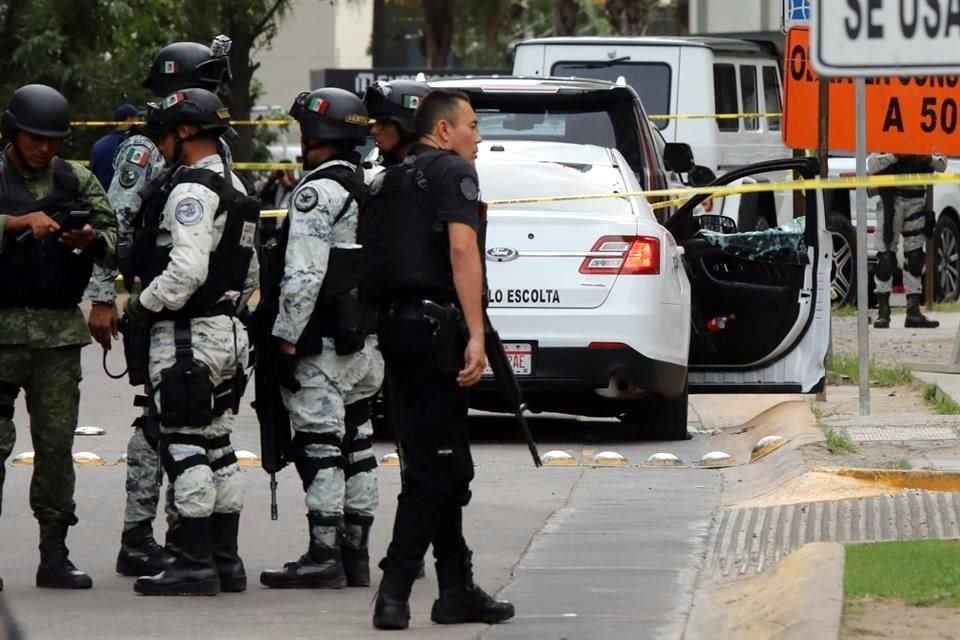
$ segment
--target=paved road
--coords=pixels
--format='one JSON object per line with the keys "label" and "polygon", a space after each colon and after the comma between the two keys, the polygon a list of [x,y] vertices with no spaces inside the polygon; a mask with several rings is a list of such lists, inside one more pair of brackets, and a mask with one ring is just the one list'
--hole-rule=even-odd
{"label": "paved road", "polygon": [[[718,472],[684,469],[558,467],[535,470],[524,447],[513,437],[510,423],[500,418],[475,418],[477,476],[473,500],[464,517],[468,540],[475,550],[477,582],[514,600],[519,614],[513,622],[493,629],[480,625],[440,627],[429,622],[429,609],[437,587],[432,575],[415,587],[411,638],[681,638],[721,481]],[[258,586],[258,571],[294,559],[306,549],[306,530],[301,485],[291,468],[280,474],[280,521],[269,521],[267,476],[256,466],[245,471],[247,493],[240,541],[241,553],[253,578],[248,592],[207,598],[147,598],[134,595],[130,579],[113,574],[122,516],[124,467],[112,464],[124,453],[129,424],[136,412],[129,404],[130,388],[107,379],[100,370],[99,351],[85,349],[82,423],[106,428],[106,436],[78,438],[75,450],[96,451],[110,465],[78,468],[78,525],[68,537],[74,560],[94,577],[94,589],[87,592],[60,592],[34,589],[37,533],[27,502],[30,467],[12,466],[8,470],[3,517],[0,521],[0,571],[5,583],[4,597],[30,638],[348,638],[384,637],[370,627],[372,588],[331,591],[272,591]],[[636,465],[664,444],[630,441],[614,423],[549,419],[533,420],[541,451],[561,448],[584,460],[599,450],[616,449]],[[400,478],[396,466],[378,469],[383,505],[372,535],[372,557],[381,557],[388,538]],[[248,410],[239,422],[234,441],[238,448],[258,451],[255,421]],[[688,461],[710,449],[706,436],[667,447]],[[17,452],[30,449],[27,427],[21,422]],[[374,446],[381,456],[393,447],[380,441]]]}

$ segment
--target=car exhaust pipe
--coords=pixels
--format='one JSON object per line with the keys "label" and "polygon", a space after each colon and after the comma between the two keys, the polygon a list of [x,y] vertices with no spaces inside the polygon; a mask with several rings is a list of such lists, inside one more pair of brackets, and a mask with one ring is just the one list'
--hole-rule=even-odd
{"label": "car exhaust pipe", "polygon": [[595,393],[600,396],[605,398],[618,400],[635,399],[643,396],[645,392],[638,385],[633,376],[626,372],[618,371],[611,375],[606,388],[599,388],[595,389]]}

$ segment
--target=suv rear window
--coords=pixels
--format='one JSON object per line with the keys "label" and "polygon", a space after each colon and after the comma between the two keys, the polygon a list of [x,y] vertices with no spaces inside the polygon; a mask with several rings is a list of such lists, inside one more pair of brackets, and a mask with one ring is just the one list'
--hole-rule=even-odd
{"label": "suv rear window", "polygon": [[[550,75],[562,77],[570,76],[603,80],[614,82],[621,76],[637,92],[646,111],[653,115],[664,115],[670,113],[671,67],[664,63],[646,63],[624,61],[609,65],[603,62],[559,62],[554,64]],[[650,118],[661,130],[669,124],[669,120]]]}
{"label": "suv rear window", "polygon": [[616,147],[616,138],[609,113],[603,111],[567,113],[548,110],[536,112],[523,112],[478,108],[477,113],[480,133],[483,138],[488,140],[507,139],[537,140],[581,144],[591,144],[606,147]]}

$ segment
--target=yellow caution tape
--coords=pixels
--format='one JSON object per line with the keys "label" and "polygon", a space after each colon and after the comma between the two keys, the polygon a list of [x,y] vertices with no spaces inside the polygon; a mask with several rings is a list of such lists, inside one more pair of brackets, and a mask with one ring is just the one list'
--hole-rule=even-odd
{"label": "yellow caution tape", "polygon": [[648,115],[648,119],[655,120],[674,120],[697,119],[718,119],[722,120],[727,119],[754,118],[764,117],[769,118],[782,117],[782,113],[778,112],[771,112],[767,113],[734,113],[712,114],[705,113],[703,114],[666,114]]}
{"label": "yellow caution tape", "polygon": [[536,197],[493,200],[486,201],[487,206],[498,206],[601,199],[615,199],[637,197],[669,197],[682,196],[687,197],[703,194],[719,197],[738,194],[782,191],[846,189],[869,187],[919,186],[960,183],[960,174],[928,174],[876,175],[862,178],[851,177],[786,181],[782,182],[742,184],[734,186],[687,187],[647,190],[629,192]]}
{"label": "yellow caution tape", "polygon": [[284,209],[271,209],[267,210],[261,210],[260,215],[261,218],[277,218],[286,216],[288,210]]}
{"label": "yellow caution tape", "polygon": [[236,162],[231,165],[232,168],[238,170],[252,170],[256,171],[273,170],[298,170],[302,168],[302,164],[293,162]]}
{"label": "yellow caution tape", "polygon": [[[230,120],[231,126],[283,126],[295,124],[295,119],[273,119],[265,120]],[[136,121],[74,121],[69,124],[74,127],[95,127],[116,126],[134,124],[145,124],[141,119]]]}

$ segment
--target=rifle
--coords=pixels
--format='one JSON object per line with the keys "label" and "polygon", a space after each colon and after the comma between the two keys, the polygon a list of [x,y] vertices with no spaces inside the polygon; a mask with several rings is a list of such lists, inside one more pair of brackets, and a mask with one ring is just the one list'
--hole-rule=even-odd
{"label": "rifle", "polygon": [[[62,208],[46,214],[60,226],[57,236],[63,232],[81,229],[88,223],[91,215],[89,210],[72,210],[68,208]],[[33,230],[28,228],[16,236],[15,241],[22,244],[33,238]]]}
{"label": "rifle", "polygon": [[[526,408],[519,385],[514,375],[499,335],[492,325],[485,309],[484,318],[485,353],[501,395],[516,420],[522,435],[525,440],[536,467],[542,466],[537,447],[530,431],[529,426],[523,414]],[[455,330],[464,332],[460,311],[453,305],[442,306],[428,300],[422,302],[425,317],[437,325],[436,333],[441,334]],[[452,360],[454,355],[459,358],[461,354],[455,354],[453,348],[441,356],[445,360]]]}
{"label": "rifle", "polygon": [[276,473],[288,465],[291,440],[290,418],[283,401],[278,382],[278,365],[276,340],[272,337],[272,328],[279,311],[279,285],[283,270],[283,256],[275,239],[258,248],[261,299],[252,315],[249,328],[255,356],[254,372],[255,401],[253,405],[260,425],[261,457],[261,466],[270,476],[271,507],[270,512],[272,521],[278,518]]}

